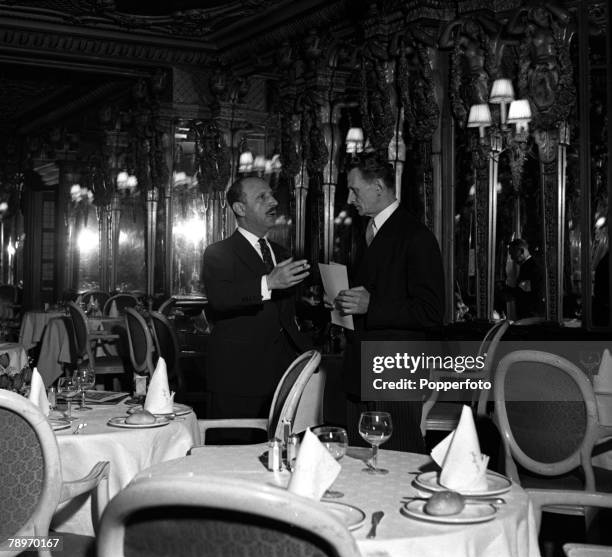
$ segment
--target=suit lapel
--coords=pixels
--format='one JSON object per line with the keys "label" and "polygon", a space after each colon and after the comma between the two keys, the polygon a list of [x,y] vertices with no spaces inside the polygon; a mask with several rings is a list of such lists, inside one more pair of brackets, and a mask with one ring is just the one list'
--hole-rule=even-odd
{"label": "suit lapel", "polygon": [[261,275],[265,274],[265,264],[255,249],[241,233],[237,229],[230,238],[233,249],[239,259],[255,274]]}

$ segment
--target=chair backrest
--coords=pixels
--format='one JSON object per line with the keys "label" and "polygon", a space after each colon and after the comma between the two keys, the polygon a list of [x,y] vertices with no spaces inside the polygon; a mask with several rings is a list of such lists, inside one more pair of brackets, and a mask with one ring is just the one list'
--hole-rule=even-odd
{"label": "chair backrest", "polygon": [[153,349],[153,342],[151,334],[145,319],[133,308],[125,307],[125,320],[129,346],[130,359],[134,370],[140,373],[146,372],[151,375],[154,371],[152,355]]}
{"label": "chair backrest", "polygon": [[301,555],[316,557],[357,557],[359,553],[353,536],[339,520],[327,512],[322,504],[293,494],[277,487],[219,476],[183,478],[161,476],[134,482],[116,496],[109,504],[104,514],[97,540],[97,557],[133,557],[140,555],[159,557],[167,555],[222,557],[230,555],[247,555],[251,557],[291,557]]}
{"label": "chair backrest", "polygon": [[594,476],[591,461],[593,447],[599,435],[596,402],[592,387],[586,375],[575,365],[561,356],[545,352],[532,350],[518,350],[508,354],[501,359],[494,376],[495,420],[501,433],[506,459],[506,471],[517,483],[519,479],[513,459],[527,470],[545,476],[559,476],[580,466],[584,469],[586,489],[595,489]]}
{"label": "chair backrest", "polygon": [[[158,312],[149,312],[152,336],[157,352],[158,356],[163,357],[167,365],[167,369],[170,386],[176,388],[177,392],[182,392],[183,388],[183,380],[181,372],[179,359],[180,349],[177,337],[174,328],[166,316]],[[171,385],[174,381],[175,385]]]}
{"label": "chair backrest", "polygon": [[100,311],[104,308],[106,302],[110,296],[107,292],[99,291],[91,290],[93,291],[87,291],[81,294],[81,298],[82,302],[88,306],[91,298],[97,300]]}
{"label": "chair backrest", "polygon": [[315,350],[309,350],[296,358],[290,365],[280,380],[275,391],[269,415],[268,428],[268,438],[282,438],[283,419],[290,419],[293,424],[298,405],[305,388],[311,376],[319,366],[321,359],[321,354]]}
{"label": "chair backrest", "polygon": [[86,354],[91,362],[91,351],[89,343],[89,338],[87,318],[82,309],[74,302],[68,302],[67,305],[72,322],[74,333],[77,359],[82,359]]}
{"label": "chair backrest", "polygon": [[[48,422],[36,406],[23,396],[0,389],[0,517],[0,545],[9,537],[30,536],[46,536],[53,515],[60,500],[62,479],[58,445],[55,436]],[[21,549],[14,553],[21,553]]]}
{"label": "chair backrest", "polygon": [[162,303],[159,307],[157,311],[161,314],[165,315],[166,316],[170,315],[175,306],[177,302],[177,298],[170,297]]}
{"label": "chair backrest", "polygon": [[125,293],[121,293],[115,295],[108,298],[104,305],[103,310],[103,315],[108,315],[114,301],[119,313],[124,313],[127,308],[132,308],[138,306],[138,300],[133,294]]}

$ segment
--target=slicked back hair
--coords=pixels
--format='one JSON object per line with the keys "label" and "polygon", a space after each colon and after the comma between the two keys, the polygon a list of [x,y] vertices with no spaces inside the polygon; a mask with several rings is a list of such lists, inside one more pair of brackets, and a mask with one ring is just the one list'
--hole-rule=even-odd
{"label": "slicked back hair", "polygon": [[368,181],[371,181],[377,178],[381,179],[387,189],[395,191],[395,173],[393,165],[376,152],[363,152],[352,157],[349,163],[350,169],[356,168],[359,169],[364,179]]}
{"label": "slicked back hair", "polygon": [[244,194],[242,178],[240,178],[232,183],[228,189],[226,193],[226,199],[229,207],[233,209],[233,204],[236,202],[244,202]]}

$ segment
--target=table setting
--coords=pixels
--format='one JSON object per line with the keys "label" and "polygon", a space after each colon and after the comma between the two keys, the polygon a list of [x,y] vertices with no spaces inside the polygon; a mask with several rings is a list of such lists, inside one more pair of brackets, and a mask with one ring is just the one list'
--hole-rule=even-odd
{"label": "table setting", "polygon": [[[344,523],[354,535],[362,555],[375,557],[415,555],[426,556],[453,555],[502,557],[519,555],[539,557],[535,519],[528,498],[522,488],[503,476],[487,469],[488,458],[481,454],[471,410],[466,406],[457,428],[434,449],[432,456],[378,449],[381,444],[392,435],[392,420],[384,414],[362,417],[363,424],[370,423],[379,428],[385,423],[383,432],[364,431],[362,435],[373,443],[373,449],[343,446],[342,436],[322,428],[305,431],[294,464],[290,461],[280,470],[268,471],[268,452],[273,445],[213,446],[194,447],[189,456],[158,464],[138,474],[133,481],[160,476],[201,476],[203,481],[213,481],[216,476],[236,478],[274,486],[316,500]],[[449,508],[449,496],[455,508]]]}

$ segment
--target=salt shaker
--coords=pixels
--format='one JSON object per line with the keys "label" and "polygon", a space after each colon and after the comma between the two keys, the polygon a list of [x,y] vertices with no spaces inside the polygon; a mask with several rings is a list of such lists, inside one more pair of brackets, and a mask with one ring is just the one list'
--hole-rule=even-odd
{"label": "salt shaker", "polygon": [[279,439],[274,439],[269,441],[268,446],[268,471],[280,471],[282,462],[281,459],[281,443]]}
{"label": "salt shaker", "polygon": [[56,393],[56,388],[51,386],[48,390],[47,396],[49,404],[49,408],[53,410],[54,409],[55,409],[57,404]]}
{"label": "salt shaker", "polygon": [[293,471],[297,457],[298,452],[300,443],[299,436],[295,434],[289,436],[286,447],[287,468],[291,471]]}

